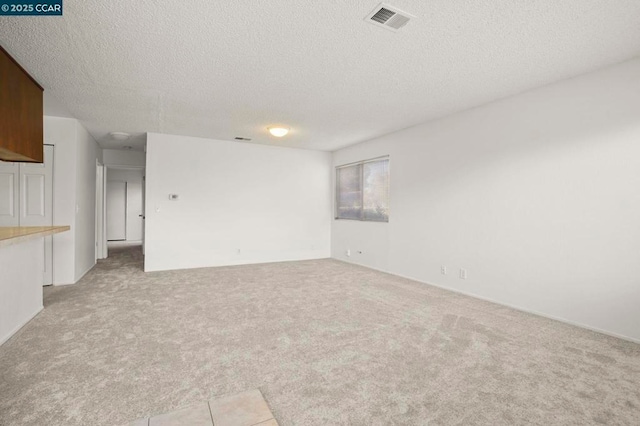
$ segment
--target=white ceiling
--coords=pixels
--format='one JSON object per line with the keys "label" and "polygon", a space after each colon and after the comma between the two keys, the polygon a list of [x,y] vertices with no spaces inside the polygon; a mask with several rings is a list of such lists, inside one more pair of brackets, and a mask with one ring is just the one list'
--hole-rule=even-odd
{"label": "white ceiling", "polygon": [[[118,147],[107,135],[111,131],[131,132],[137,137],[123,144],[142,148],[144,132],[158,132],[232,140],[236,136],[252,138],[254,142],[324,150],[333,150],[403,128],[640,55],[640,0],[394,0],[389,3],[417,17],[396,34],[362,20],[379,3],[374,0],[250,0],[169,2],[157,0],[65,0],[63,17],[0,17],[0,43],[74,116],[79,119],[104,147]],[[293,128],[289,136],[279,140],[268,135],[266,126],[280,122]]]}

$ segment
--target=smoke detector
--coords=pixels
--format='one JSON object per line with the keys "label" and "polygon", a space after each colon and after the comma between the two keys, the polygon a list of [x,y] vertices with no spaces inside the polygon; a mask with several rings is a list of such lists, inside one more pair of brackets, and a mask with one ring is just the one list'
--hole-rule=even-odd
{"label": "smoke detector", "polygon": [[380,3],[370,14],[365,17],[365,21],[395,32],[407,24],[411,18],[415,18],[416,17],[386,3]]}

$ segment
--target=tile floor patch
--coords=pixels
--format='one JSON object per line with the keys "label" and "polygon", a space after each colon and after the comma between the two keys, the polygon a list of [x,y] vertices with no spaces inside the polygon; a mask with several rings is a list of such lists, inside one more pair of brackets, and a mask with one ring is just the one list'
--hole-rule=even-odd
{"label": "tile floor patch", "polygon": [[265,422],[260,423],[253,426],[279,426],[276,420],[272,418],[273,419],[268,420]]}
{"label": "tile floor patch", "polygon": [[273,419],[273,416],[259,389],[256,389],[235,395],[209,401],[211,412],[215,426],[252,426]]}
{"label": "tile floor patch", "polygon": [[192,407],[156,416],[150,418],[149,422],[149,426],[183,426],[187,425],[192,426],[213,426],[208,404],[206,403],[202,403]]}
{"label": "tile floor patch", "polygon": [[278,426],[278,425],[260,391],[256,389],[238,394],[213,400],[187,408],[148,418],[139,419],[132,422],[127,426],[231,426]]}

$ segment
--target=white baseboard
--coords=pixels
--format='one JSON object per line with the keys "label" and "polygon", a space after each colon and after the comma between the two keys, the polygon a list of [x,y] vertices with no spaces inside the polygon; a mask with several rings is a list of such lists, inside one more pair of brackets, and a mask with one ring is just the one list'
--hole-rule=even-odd
{"label": "white baseboard", "polygon": [[143,241],[141,240],[110,240],[112,241],[107,241],[107,246],[118,246],[137,245],[142,245]]}
{"label": "white baseboard", "polygon": [[94,261],[94,263],[79,276],[75,281],[76,282],[68,283],[55,283],[52,285],[57,286],[64,286],[73,285],[77,283],[90,271],[98,264]]}
{"label": "white baseboard", "polygon": [[76,278],[75,283],[77,283],[90,271],[96,266],[96,262],[94,260],[94,263],[87,268],[84,272],[80,274],[80,276]]}
{"label": "white baseboard", "polygon": [[333,257],[331,259],[385,273],[414,281],[419,283],[428,285],[481,300],[504,306],[523,312],[535,315],[567,324],[585,329],[616,338],[640,344],[640,339],[638,339],[601,329],[582,323],[577,322],[560,317],[540,312],[519,306],[506,303],[482,296],[445,286],[424,281],[411,277],[395,273],[385,270]]}
{"label": "white baseboard", "polygon": [[17,326],[11,331],[9,333],[7,336],[3,336],[0,340],[0,346],[1,346],[5,343],[12,337],[22,328],[34,318],[43,310],[43,306],[40,306],[39,308],[22,323]]}

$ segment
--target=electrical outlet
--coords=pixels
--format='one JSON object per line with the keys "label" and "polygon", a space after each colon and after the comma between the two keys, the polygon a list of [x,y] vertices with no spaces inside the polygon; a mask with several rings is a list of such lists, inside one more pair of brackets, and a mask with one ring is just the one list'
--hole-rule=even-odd
{"label": "electrical outlet", "polygon": [[441,265],[441,274],[446,275],[447,273],[447,267],[445,265]]}
{"label": "electrical outlet", "polygon": [[349,257],[351,256],[351,252],[350,249],[347,249],[346,252],[346,256]]}
{"label": "electrical outlet", "polygon": [[467,270],[463,268],[460,268],[460,279],[467,279]]}

